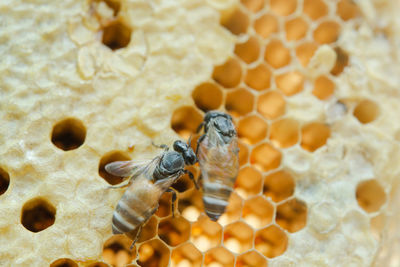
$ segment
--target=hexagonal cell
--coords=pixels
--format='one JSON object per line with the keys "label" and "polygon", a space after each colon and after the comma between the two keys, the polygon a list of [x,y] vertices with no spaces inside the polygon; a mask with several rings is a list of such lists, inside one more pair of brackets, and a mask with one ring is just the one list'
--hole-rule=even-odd
{"label": "hexagonal cell", "polygon": [[247,163],[249,159],[249,154],[247,145],[242,142],[239,140],[238,144],[239,150],[239,165],[241,166]]}
{"label": "hexagonal cell", "polygon": [[370,213],[379,211],[381,207],[386,201],[386,194],[384,190],[377,180],[373,179],[360,182],[357,186],[356,193],[356,198],[360,207],[367,212]]}
{"label": "hexagonal cell", "polygon": [[240,197],[245,198],[243,199],[250,197],[248,196],[256,195],[261,191],[262,183],[262,178],[261,173],[252,167],[245,167],[241,169],[240,170],[238,176],[235,183],[235,190],[239,195]]}
{"label": "hexagonal cell", "polygon": [[342,73],[344,69],[349,63],[349,57],[346,51],[345,51],[339,47],[337,47],[334,49],[336,53],[336,61],[334,66],[331,71],[331,74],[337,76]]}
{"label": "hexagonal cell", "polygon": [[318,45],[314,42],[307,42],[300,45],[296,48],[296,56],[300,63],[303,67],[306,67],[313,56],[315,52],[318,48]]}
{"label": "hexagonal cell", "polygon": [[39,232],[44,230],[54,224],[55,220],[56,212],[56,208],[48,201],[40,197],[36,197],[28,201],[23,205],[21,213],[21,224],[28,230],[32,232]]}
{"label": "hexagonal cell", "polygon": [[67,118],[55,124],[52,130],[51,136],[51,140],[54,145],[60,149],[67,151],[71,150],[76,149],[81,146],[84,142],[86,137],[86,129],[84,125],[80,120],[73,118]]}
{"label": "hexagonal cell", "polygon": [[105,170],[105,166],[110,163],[112,162],[119,161],[126,161],[130,160],[130,157],[125,153],[121,151],[111,151],[102,156],[100,160],[98,168],[98,172],[101,177],[108,183],[111,185],[115,185],[121,183],[123,180],[123,178],[118,176],[113,175],[109,173]]}
{"label": "hexagonal cell", "polygon": [[278,15],[285,16],[292,14],[295,11],[297,7],[297,0],[288,0],[284,1],[278,0],[270,0],[270,9],[275,13]]}
{"label": "hexagonal cell", "polygon": [[232,59],[229,59],[223,64],[215,67],[212,76],[215,81],[220,84],[224,87],[227,88],[231,88],[236,86],[240,83],[242,72],[241,66],[239,62],[235,59],[230,58]]}
{"label": "hexagonal cell", "polygon": [[136,254],[136,247],[134,247],[132,251],[130,248],[132,241],[127,236],[123,235],[113,235],[104,243],[103,248],[103,258],[105,262],[113,266],[124,266],[129,263],[134,259]]}
{"label": "hexagonal cell", "polygon": [[184,106],[175,110],[172,116],[171,121],[171,126],[174,131],[186,140],[191,136],[189,135],[196,133],[197,128],[203,120],[202,114],[192,106]]}
{"label": "hexagonal cell", "polygon": [[238,89],[228,92],[225,103],[225,107],[227,111],[231,113],[234,116],[239,116],[244,115],[252,111],[254,106],[254,95],[248,90],[241,88],[242,89]]}
{"label": "hexagonal cell", "polygon": [[161,197],[159,201],[159,206],[155,214],[157,216],[161,218],[164,217],[166,217],[172,214],[172,193],[168,192],[165,192]]}
{"label": "hexagonal cell", "polygon": [[298,143],[299,139],[299,134],[300,130],[299,123],[295,120],[290,118],[286,118],[275,122],[271,125],[270,130],[270,139],[272,143],[276,146],[283,148],[286,148],[294,145]]}
{"label": "hexagonal cell", "polygon": [[293,41],[300,40],[306,36],[308,29],[308,24],[303,18],[299,17],[290,20],[285,23],[286,40],[291,41]]}
{"label": "hexagonal cell", "polygon": [[249,20],[248,16],[244,12],[239,9],[236,9],[230,14],[226,16],[221,20],[221,24],[226,28],[232,33],[236,35],[239,35],[247,32],[247,29],[249,25]]}
{"label": "hexagonal cell", "polygon": [[157,232],[157,226],[158,222],[157,218],[153,215],[146,223],[142,228],[140,235],[137,241],[139,243],[149,240],[156,236]]}
{"label": "hexagonal cell", "polygon": [[4,194],[7,190],[9,186],[10,181],[10,177],[8,173],[4,169],[0,167],[0,195]]}
{"label": "hexagonal cell", "polygon": [[230,197],[228,206],[227,206],[224,214],[219,218],[218,223],[223,226],[236,221],[240,218],[242,211],[243,201],[240,197],[236,192],[233,192]]}
{"label": "hexagonal cell", "polygon": [[181,217],[177,217],[175,218],[169,218],[161,220],[159,224],[158,231],[158,236],[167,244],[171,246],[176,246],[184,242],[189,239],[190,231],[190,224],[185,218]]}
{"label": "hexagonal cell", "polygon": [[316,96],[317,98],[321,100],[325,100],[331,97],[333,93],[335,88],[335,84],[327,77],[322,75],[317,78],[314,83],[314,90],[313,88],[312,94]]}
{"label": "hexagonal cell", "polygon": [[275,225],[272,225],[267,227],[256,232],[255,242],[255,246],[256,250],[263,254],[265,256],[269,258],[273,258],[283,254],[286,251],[288,243],[288,237],[286,236],[285,232]]}
{"label": "hexagonal cell", "polygon": [[266,137],[267,133],[268,127],[267,123],[262,119],[256,115],[251,115],[240,120],[238,124],[238,136],[246,143],[250,144],[254,144],[262,140]]}
{"label": "hexagonal cell", "polygon": [[291,96],[298,93],[302,91],[303,89],[304,79],[305,81],[304,75],[297,71],[292,71],[276,76],[276,82],[278,89],[279,89],[287,96]]}
{"label": "hexagonal cell", "polygon": [[188,266],[196,267],[200,267],[202,263],[202,254],[194,245],[190,243],[187,243],[182,245],[177,248],[173,249],[171,256],[172,264],[172,266],[181,267],[190,267]]}
{"label": "hexagonal cell", "polygon": [[224,246],[231,251],[235,253],[241,253],[248,250],[252,248],[253,236],[253,232],[252,228],[248,225],[242,222],[235,222],[235,223],[228,225],[224,228]]}
{"label": "hexagonal cell", "polygon": [[259,96],[257,106],[257,111],[263,116],[268,119],[275,119],[281,116],[285,113],[286,106],[286,102],[282,94],[278,91],[271,91]]}
{"label": "hexagonal cell", "polygon": [[271,222],[273,218],[274,212],[274,206],[267,200],[263,196],[258,196],[245,201],[243,212],[243,216],[244,221],[254,228],[260,228],[265,226]]}
{"label": "hexagonal cell", "polygon": [[257,252],[255,251],[249,251],[239,256],[236,261],[236,267],[267,267],[267,260]]}
{"label": "hexagonal cell", "polygon": [[139,248],[139,258],[137,262],[139,266],[146,267],[156,266],[160,267],[164,267],[168,266],[170,257],[170,251],[168,247],[164,243],[158,239],[154,239],[142,244]]}
{"label": "hexagonal cell", "polygon": [[241,3],[250,11],[254,13],[255,13],[263,9],[264,5],[264,0],[241,0]]}
{"label": "hexagonal cell", "polygon": [[340,30],[340,26],[337,22],[331,21],[326,21],[324,22],[323,22],[315,29],[313,34],[314,40],[321,44],[327,44],[335,42],[338,38]]}
{"label": "hexagonal cell", "polygon": [[233,267],[234,265],[234,255],[226,249],[222,247],[218,247],[212,249],[206,252],[204,260],[205,267]]}
{"label": "hexagonal cell", "polygon": [[96,262],[94,263],[87,266],[89,267],[109,267],[109,265],[103,262]]}
{"label": "hexagonal cell", "polygon": [[360,122],[364,124],[369,123],[375,120],[379,115],[379,107],[374,101],[366,99],[358,103],[353,112],[353,114]]}
{"label": "hexagonal cell", "polygon": [[305,227],[307,219],[307,207],[304,202],[297,199],[292,199],[282,204],[278,205],[276,215],[276,222],[283,228],[292,233],[296,232],[300,230]]}
{"label": "hexagonal cell", "polygon": [[271,73],[271,72],[267,66],[263,64],[261,64],[252,69],[248,69],[245,78],[245,83],[250,87],[256,90],[261,91],[259,90],[264,90],[270,87]]}
{"label": "hexagonal cell", "polygon": [[222,228],[220,224],[216,222],[212,221],[206,216],[202,215],[196,222],[192,224],[191,235],[190,234],[191,241],[199,250],[203,252],[207,250],[220,244],[222,237]]}
{"label": "hexagonal cell", "polygon": [[291,60],[290,50],[286,47],[283,44],[280,40],[271,40],[267,46],[266,46],[264,58],[267,63],[274,68],[280,68],[285,66],[289,64]]}
{"label": "hexagonal cell", "polygon": [[237,43],[234,51],[236,55],[246,63],[249,64],[257,60],[259,56],[260,52],[260,46],[259,42],[257,38],[253,36],[251,36],[245,42],[241,43]]}
{"label": "hexagonal cell", "polygon": [[278,26],[279,26],[277,18],[273,15],[269,14],[266,14],[262,16],[255,20],[253,28],[260,37],[264,38],[268,38],[271,34],[279,32],[278,31]]}
{"label": "hexagonal cell", "polygon": [[223,99],[223,94],[219,86],[213,83],[206,82],[199,85],[195,88],[192,94],[192,97],[197,107],[205,112],[211,110],[218,109],[222,103]]}
{"label": "hexagonal cell", "polygon": [[271,174],[265,177],[263,191],[264,195],[271,198],[275,202],[279,202],[284,200],[288,198],[293,195],[295,188],[295,183],[293,178],[291,174],[286,171],[282,170]]}
{"label": "hexagonal cell", "polygon": [[328,13],[328,8],[324,2],[323,0],[304,0],[303,12],[311,18],[312,20],[316,20],[324,16]]}
{"label": "hexagonal cell", "polygon": [[251,154],[250,159],[251,162],[253,166],[262,171],[268,171],[279,167],[280,165],[282,156],[280,151],[278,150],[270,144],[266,143],[264,143],[254,148]]}
{"label": "hexagonal cell", "polygon": [[72,260],[67,258],[62,258],[52,262],[50,265],[50,267],[78,267],[78,264]]}
{"label": "hexagonal cell", "polygon": [[345,21],[352,19],[359,15],[359,11],[358,7],[354,1],[352,0],[340,0],[337,5],[337,8],[336,13]]}
{"label": "hexagonal cell", "polygon": [[178,200],[178,209],[181,215],[182,216],[189,221],[193,222],[196,221],[200,214],[203,209],[203,207],[202,196],[199,190],[192,190],[186,194],[185,192],[185,196],[180,196]]}
{"label": "hexagonal cell", "polygon": [[301,132],[301,144],[302,148],[311,152],[313,152],[317,149],[326,144],[327,140],[330,136],[330,130],[329,126],[322,123],[314,122],[303,126]]}

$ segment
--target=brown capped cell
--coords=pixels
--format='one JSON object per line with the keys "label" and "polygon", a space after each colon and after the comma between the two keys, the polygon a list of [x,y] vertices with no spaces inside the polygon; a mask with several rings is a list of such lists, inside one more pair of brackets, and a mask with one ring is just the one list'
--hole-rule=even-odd
{"label": "brown capped cell", "polygon": [[318,44],[314,42],[307,42],[297,46],[296,51],[296,56],[300,63],[303,67],[306,67],[311,59],[318,48]]}
{"label": "brown capped cell", "polygon": [[325,100],[331,97],[334,91],[335,87],[335,85],[333,81],[332,81],[327,77],[322,75],[317,78],[314,83],[314,88],[312,92],[312,94],[321,100]]}
{"label": "brown capped cell", "polygon": [[241,166],[247,163],[249,159],[249,154],[247,145],[239,140],[238,144],[239,150],[239,162],[240,166]]}
{"label": "brown capped cell", "polygon": [[253,166],[262,171],[268,171],[279,167],[280,165],[282,156],[280,151],[275,148],[270,144],[266,143],[264,143],[254,148],[251,154],[250,159],[251,162]]}
{"label": "brown capped cell", "polygon": [[360,12],[358,7],[354,1],[352,0],[340,0],[337,5],[337,9],[336,13],[345,21],[349,20],[358,16]]}
{"label": "brown capped cell", "polygon": [[276,222],[284,229],[292,233],[296,232],[304,228],[306,224],[307,218],[307,207],[304,202],[297,199],[293,199],[287,201],[282,204],[278,205],[276,215]]}
{"label": "brown capped cell", "polygon": [[282,16],[286,16],[291,14],[296,10],[297,6],[297,0],[284,0],[286,1],[278,0],[270,0],[270,7],[271,11],[278,15]]}
{"label": "brown capped cell", "polygon": [[239,267],[267,267],[267,260],[256,251],[249,251],[239,256],[236,261],[236,266]]}
{"label": "brown capped cell", "polygon": [[288,238],[285,233],[282,229],[275,225],[272,225],[267,227],[256,232],[255,241],[255,249],[266,257],[273,258],[283,254],[286,250],[288,245]]}
{"label": "brown capped cell", "polygon": [[286,102],[282,94],[278,91],[271,91],[259,96],[257,106],[257,110],[261,115],[267,119],[271,119],[269,120],[275,119],[283,115],[284,115],[286,107]]}
{"label": "brown capped cell", "polygon": [[379,107],[374,101],[366,99],[358,103],[353,112],[353,114],[362,124],[366,124],[374,121],[379,115]]}
{"label": "brown capped cell", "polygon": [[356,198],[359,205],[363,210],[369,213],[375,212],[379,211],[382,206],[386,201],[386,194],[383,188],[376,179],[366,180],[361,182],[357,185],[356,194]]}
{"label": "brown capped cell", "polygon": [[271,125],[270,130],[270,139],[273,144],[277,146],[282,148],[286,148],[294,145],[298,143],[299,139],[300,126],[298,122],[295,120],[290,118],[287,118],[276,121]]}
{"label": "brown capped cell", "polygon": [[252,167],[245,167],[239,170],[238,176],[235,183],[235,190],[239,195],[241,198],[245,199],[251,196],[256,195],[261,192],[262,182],[262,176],[260,172],[254,168]]}
{"label": "brown capped cell", "polygon": [[40,197],[36,197],[28,201],[23,205],[21,213],[21,224],[28,230],[35,233],[42,231],[53,225],[55,221],[56,217],[56,209],[49,201],[45,199]]}
{"label": "brown capped cell", "polygon": [[337,22],[333,21],[326,21],[324,22],[323,22],[315,29],[313,34],[314,40],[320,44],[327,44],[335,42],[338,38],[340,30],[340,26]]}
{"label": "brown capped cell", "polygon": [[265,0],[241,0],[241,3],[250,11],[254,13],[255,13],[263,9]]}
{"label": "brown capped cell", "polygon": [[103,246],[103,253],[102,255],[105,262],[110,265],[115,266],[124,266],[129,263],[135,258],[136,252],[136,246],[131,251],[130,247],[133,241],[125,235],[114,235],[109,238],[105,242]]}
{"label": "brown capped cell", "polygon": [[226,88],[231,88],[236,86],[240,83],[242,72],[242,70],[239,62],[235,59],[230,58],[232,59],[229,59],[223,64],[215,67],[212,76],[215,81],[221,85]]}
{"label": "brown capped cell", "polygon": [[278,31],[278,22],[277,18],[273,15],[269,14],[266,14],[262,16],[255,20],[253,27],[257,34],[264,39],[269,37],[271,34],[279,32]]}
{"label": "brown capped cell", "polygon": [[300,92],[303,90],[304,81],[305,79],[303,74],[297,71],[292,71],[279,75],[275,78],[278,89],[279,89],[287,96],[291,96]]}
{"label": "brown capped cell", "polygon": [[167,244],[174,247],[181,244],[189,239],[190,233],[190,223],[183,217],[172,217],[161,220],[158,227],[158,236]]}
{"label": "brown capped cell", "polygon": [[306,21],[302,18],[298,17],[290,20],[285,23],[285,26],[286,40],[291,41],[295,41],[300,40],[306,36],[308,29],[308,25]]}
{"label": "brown capped cell", "polygon": [[291,196],[292,196],[295,190],[295,184],[294,180],[292,176],[289,172],[282,170],[269,174],[269,175],[265,177],[264,181],[263,194],[267,197],[271,198],[275,202],[279,202],[285,200]]}
{"label": "brown capped cell", "polygon": [[102,156],[100,160],[98,168],[98,172],[99,176],[103,178],[105,181],[111,185],[115,185],[121,183],[123,180],[123,178],[118,176],[113,175],[109,173],[105,170],[105,166],[110,163],[118,161],[126,161],[130,160],[130,157],[125,153],[121,151],[111,151]]}
{"label": "brown capped cell", "polygon": [[242,253],[252,248],[253,239],[253,229],[248,225],[242,222],[235,222],[224,227],[224,237],[223,242],[225,247],[231,251],[235,253]]}
{"label": "brown capped cell", "polygon": [[312,20],[316,20],[328,14],[328,8],[327,6],[324,2],[323,0],[304,0],[303,12],[311,18]]}
{"label": "brown capped cell", "polygon": [[195,88],[192,94],[192,97],[195,103],[198,108],[205,112],[212,110],[218,109],[221,105],[223,100],[223,94],[221,88],[217,85],[213,83],[206,82],[199,85]]}
{"label": "brown capped cell", "polygon": [[229,251],[223,247],[216,247],[206,252],[204,256],[204,263],[205,267],[221,266],[224,267],[234,267],[234,260],[235,258],[233,254]]}
{"label": "brown capped cell", "polygon": [[261,91],[259,90],[264,90],[270,87],[271,73],[271,72],[267,66],[263,64],[261,64],[252,69],[248,69],[245,78],[245,83],[250,87],[256,90]]}
{"label": "brown capped cell", "polygon": [[237,43],[234,51],[236,55],[246,63],[249,64],[257,60],[259,56],[260,52],[260,45],[259,41],[256,37],[252,36],[242,43]]}
{"label": "brown capped cell", "polygon": [[50,264],[50,267],[78,267],[78,264],[72,260],[67,258],[62,258],[55,261]]}
{"label": "brown capped cell", "polygon": [[175,110],[172,115],[171,122],[171,126],[174,131],[184,139],[189,139],[190,135],[196,133],[198,126],[202,123],[203,119],[203,115],[197,110],[191,106],[184,106]]}
{"label": "brown capped cell", "polygon": [[248,90],[242,88],[234,90],[230,91],[229,91],[226,97],[225,106],[226,110],[234,116],[236,117],[238,116],[242,116],[252,111],[254,107],[254,95]]}
{"label": "brown capped cell", "polygon": [[216,222],[212,221],[206,216],[202,215],[197,221],[192,224],[190,237],[191,241],[195,246],[198,249],[203,252],[208,250],[213,247],[217,246],[221,242],[222,238],[222,228],[220,224]]}
{"label": "brown capped cell", "polygon": [[281,41],[277,40],[273,40],[269,42],[270,43],[266,46],[264,58],[267,63],[274,68],[280,68],[285,66],[289,64],[291,60],[290,51]]}
{"label": "brown capped cell", "polygon": [[144,243],[140,245],[138,252],[138,260],[137,262],[139,266],[150,266],[167,267],[169,263],[170,255],[170,251],[168,247],[164,243],[158,239],[154,239]]}
{"label": "brown capped cell", "polygon": [[311,152],[313,152],[319,148],[326,144],[327,140],[330,136],[330,127],[322,123],[317,122],[313,122],[303,126],[301,132],[301,144],[302,148]]}
{"label": "brown capped cell", "polygon": [[249,20],[248,15],[239,9],[237,9],[234,11],[229,15],[223,18],[221,22],[221,24],[233,34],[238,35],[242,34],[247,32],[247,29],[249,25]]}
{"label": "brown capped cell", "polygon": [[254,144],[262,140],[266,137],[267,133],[268,127],[267,123],[262,119],[259,117],[255,115],[251,115],[240,120],[238,124],[238,137],[242,139],[243,142],[251,144]]}
{"label": "brown capped cell", "polygon": [[202,253],[191,243],[186,243],[172,250],[171,259],[173,264],[171,265],[176,266],[183,266],[200,267],[202,262]]}
{"label": "brown capped cell", "polygon": [[246,200],[244,205],[243,212],[243,218],[245,222],[254,228],[258,229],[264,227],[272,222],[273,217],[274,213],[274,207],[270,201],[261,196],[256,196],[256,197]]}

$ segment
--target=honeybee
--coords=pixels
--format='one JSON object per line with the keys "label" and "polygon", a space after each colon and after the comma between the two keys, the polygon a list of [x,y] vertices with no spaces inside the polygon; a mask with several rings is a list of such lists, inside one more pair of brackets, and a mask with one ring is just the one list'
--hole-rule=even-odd
{"label": "honeybee", "polygon": [[223,214],[225,210],[236,179],[238,174],[239,167],[237,135],[231,116],[225,113],[216,111],[210,111],[206,113],[203,122],[199,125],[198,132],[204,127],[204,134],[198,139],[196,153],[200,165],[201,173],[201,177],[203,184],[203,201],[206,214],[211,220],[216,221]]}
{"label": "honeybee", "polygon": [[[125,234],[133,240],[132,249],[141,233],[142,227],[158,209],[158,203],[160,198],[164,192],[172,192],[172,211],[173,217],[175,210],[176,192],[170,186],[179,178],[184,174],[187,173],[197,187],[193,174],[189,171],[184,169],[185,165],[192,165],[196,163],[197,159],[193,150],[189,145],[177,139],[173,145],[174,151],[170,151],[167,145],[156,146],[165,150],[162,153],[151,160],[135,161],[119,161],[110,163],[105,166],[105,170],[112,175],[129,178],[127,180],[117,185],[108,188],[119,188],[128,187],[121,199],[119,201],[113,213],[112,224],[112,230],[113,234]],[[137,229],[136,235],[134,234]]]}

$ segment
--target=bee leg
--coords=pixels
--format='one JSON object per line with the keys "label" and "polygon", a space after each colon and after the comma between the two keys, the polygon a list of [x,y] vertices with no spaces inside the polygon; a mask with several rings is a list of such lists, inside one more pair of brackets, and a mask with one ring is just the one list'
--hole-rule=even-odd
{"label": "bee leg", "polygon": [[163,149],[166,151],[170,150],[169,149],[169,147],[165,144],[158,145],[156,144],[152,141],[152,145],[158,148]]}
{"label": "bee leg", "polygon": [[177,195],[175,190],[174,189],[170,187],[170,188],[167,189],[166,192],[171,192],[172,194],[172,216],[175,217],[175,203],[177,199]]}
{"label": "bee leg", "polygon": [[198,151],[199,145],[203,140],[206,136],[204,133],[201,137],[200,135],[200,137],[197,141],[196,152],[195,150],[196,157],[198,155]]}
{"label": "bee leg", "polygon": [[184,170],[184,173],[188,174],[189,178],[191,179],[195,186],[198,191],[199,187],[199,186],[195,179],[193,174],[189,171],[188,170]]}
{"label": "bee leg", "polygon": [[142,226],[140,226],[137,233],[135,238],[132,243],[130,247],[130,250],[132,250],[140,235],[142,230]]}
{"label": "bee leg", "polygon": [[203,121],[198,127],[196,130],[196,133],[199,133],[203,127],[205,123]]}
{"label": "bee leg", "polygon": [[115,189],[127,187],[129,185],[130,179],[129,179],[125,181],[124,181],[119,184],[110,186],[107,186],[107,189]]}

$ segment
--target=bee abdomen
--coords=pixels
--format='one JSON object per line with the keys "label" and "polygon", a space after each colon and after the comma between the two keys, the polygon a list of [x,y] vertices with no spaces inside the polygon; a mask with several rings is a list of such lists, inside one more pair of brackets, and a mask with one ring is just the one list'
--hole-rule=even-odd
{"label": "bee abdomen", "polygon": [[126,203],[124,198],[122,198],[118,203],[118,204],[113,214],[112,223],[112,228],[113,234],[120,234],[129,232],[134,230],[135,229],[145,221],[145,218],[134,209],[132,208]]}
{"label": "bee abdomen", "polygon": [[217,183],[205,183],[203,186],[204,193],[203,200],[205,211],[209,218],[214,221],[217,221],[219,218],[225,211],[230,195],[232,191],[232,188],[223,184]]}

